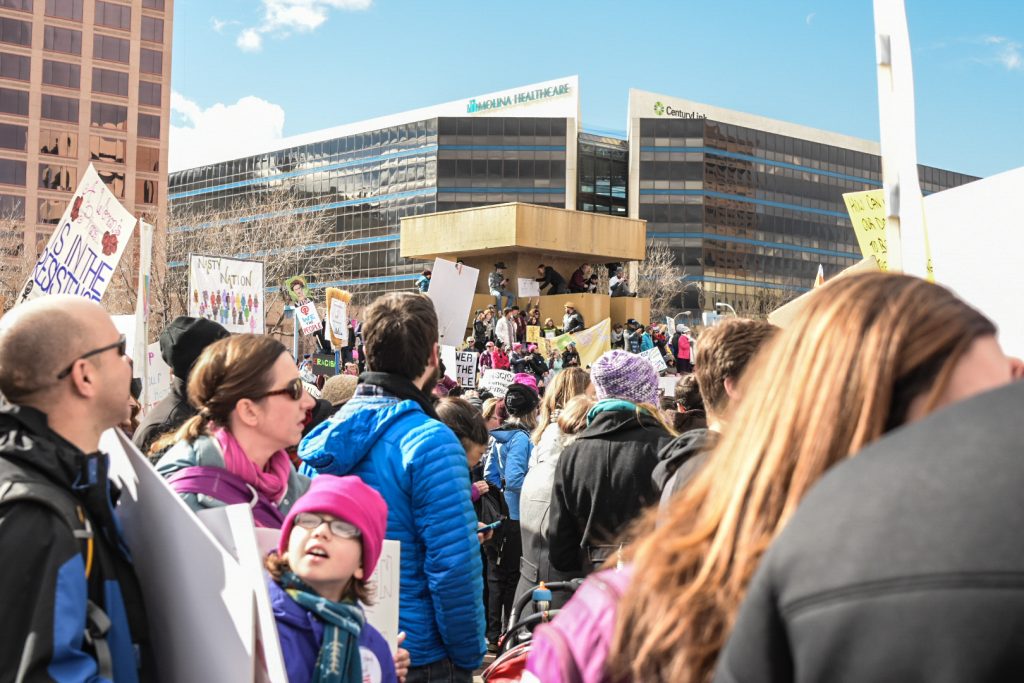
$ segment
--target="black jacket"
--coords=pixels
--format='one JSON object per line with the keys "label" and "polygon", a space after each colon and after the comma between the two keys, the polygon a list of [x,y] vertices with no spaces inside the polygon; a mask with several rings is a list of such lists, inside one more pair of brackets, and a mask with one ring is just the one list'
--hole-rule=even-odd
{"label": "black jacket", "polygon": [[661,500],[660,504],[663,510],[674,494],[683,488],[693,477],[707,459],[706,449],[713,446],[715,439],[715,433],[711,433],[706,429],[694,429],[681,434],[666,445],[659,453],[659,462],[652,475],[652,483]]}
{"label": "black jacket", "polygon": [[546,266],[542,277],[534,279],[540,284],[541,291],[546,287],[550,287],[548,294],[566,294],[569,290],[566,282],[563,276],[550,266]]}
{"label": "black jacket", "polygon": [[610,410],[598,413],[575,442],[569,445],[560,457],[554,479],[548,530],[551,566],[563,572],[591,571],[618,547],[620,533],[648,506],[658,501],[650,476],[658,462],[658,452],[672,437],[653,417],[630,410]]}
{"label": "black jacket", "polygon": [[1024,479],[1024,384],[1020,382],[949,408],[896,432],[831,470],[809,493],[764,557],[754,577],[730,639],[718,663],[715,682],[756,681],[867,681],[934,682],[1019,680],[1024,669],[1024,648],[1020,639],[1024,622],[1024,507],[1021,503]]}
{"label": "black jacket", "polygon": [[152,443],[165,434],[174,431],[190,418],[197,414],[197,410],[188,403],[185,381],[175,376],[171,381],[171,392],[151,409],[133,435],[133,442],[144,455],[148,455],[148,450]]}
{"label": "black jacket", "polygon": [[[93,531],[91,564],[87,557],[87,542],[74,537],[72,528],[55,511],[34,502],[14,501],[0,505],[0,674],[0,679],[30,682],[58,680],[93,680],[97,670],[96,655],[82,640],[88,599],[104,610],[112,624],[106,639],[112,653],[115,682],[152,679],[153,672],[141,591],[115,522],[113,507],[118,491],[107,479],[107,458],[101,453],[85,454],[49,429],[46,415],[36,410],[8,405],[0,411],[0,491],[13,481],[40,481],[67,491],[82,510]],[[137,655],[141,658],[142,670],[138,669]]]}

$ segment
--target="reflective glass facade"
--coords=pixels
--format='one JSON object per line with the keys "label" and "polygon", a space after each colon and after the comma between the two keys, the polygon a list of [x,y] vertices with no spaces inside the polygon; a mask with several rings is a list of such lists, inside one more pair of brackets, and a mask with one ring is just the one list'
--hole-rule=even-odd
{"label": "reflective glass facade", "polygon": [[577,209],[581,211],[603,213],[625,217],[628,212],[628,201],[627,196],[629,165],[628,160],[628,144],[625,140],[586,133],[580,133],[578,151],[579,158],[578,169],[579,182],[577,198]]}

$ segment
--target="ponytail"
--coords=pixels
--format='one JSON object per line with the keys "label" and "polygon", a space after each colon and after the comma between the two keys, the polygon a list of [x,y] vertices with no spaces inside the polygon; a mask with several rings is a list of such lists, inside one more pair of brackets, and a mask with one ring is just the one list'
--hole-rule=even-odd
{"label": "ponytail", "polygon": [[201,436],[209,434],[208,419],[201,412],[185,421],[177,430],[161,435],[151,446],[148,453],[149,457],[154,459],[164,451],[179,442],[183,441],[191,443]]}

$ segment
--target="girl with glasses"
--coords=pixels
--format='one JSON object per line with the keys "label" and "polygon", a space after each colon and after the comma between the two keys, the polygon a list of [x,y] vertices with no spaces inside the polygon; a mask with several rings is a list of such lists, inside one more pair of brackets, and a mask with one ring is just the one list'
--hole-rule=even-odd
{"label": "girl with glasses", "polygon": [[158,439],[152,452],[166,451],[157,463],[157,469],[193,510],[245,502],[251,506],[257,526],[279,528],[293,503],[308,488],[309,480],[295,471],[285,449],[300,442],[307,413],[315,404],[314,399],[305,391],[292,358],[280,343],[267,336],[240,334],[217,341],[204,350],[189,374],[188,399],[200,412],[175,431]]}

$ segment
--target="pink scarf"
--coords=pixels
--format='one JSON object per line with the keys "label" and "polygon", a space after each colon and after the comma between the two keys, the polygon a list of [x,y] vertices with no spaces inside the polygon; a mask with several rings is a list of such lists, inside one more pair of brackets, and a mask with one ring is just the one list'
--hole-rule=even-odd
{"label": "pink scarf", "polygon": [[279,503],[286,493],[292,465],[286,451],[280,450],[271,457],[263,471],[258,470],[253,462],[249,458],[233,435],[225,429],[221,428],[213,432],[214,437],[220,445],[223,453],[226,469],[241,478],[275,503]]}

